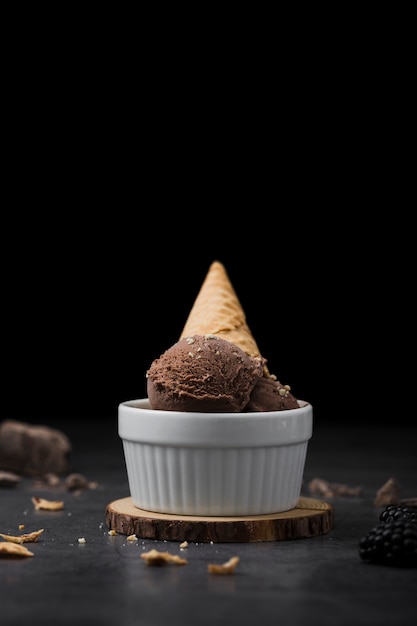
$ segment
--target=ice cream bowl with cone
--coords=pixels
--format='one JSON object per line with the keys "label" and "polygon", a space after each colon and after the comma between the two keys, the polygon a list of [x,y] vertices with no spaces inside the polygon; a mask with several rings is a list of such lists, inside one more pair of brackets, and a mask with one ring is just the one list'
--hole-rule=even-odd
{"label": "ice cream bowl with cone", "polygon": [[208,516],[237,516],[260,515],[283,512],[295,508],[300,496],[308,444],[313,432],[313,409],[310,403],[298,400],[298,408],[275,411],[231,413],[212,413],[153,410],[147,398],[121,402],[118,407],[118,433],[122,441],[131,498],[137,508],[148,511],[175,515]]}

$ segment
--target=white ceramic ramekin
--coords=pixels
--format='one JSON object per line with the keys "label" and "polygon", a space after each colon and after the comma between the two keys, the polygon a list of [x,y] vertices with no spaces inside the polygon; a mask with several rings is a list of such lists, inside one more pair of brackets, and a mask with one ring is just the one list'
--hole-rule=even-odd
{"label": "white ceramic ramekin", "polygon": [[199,413],[152,410],[147,398],[122,402],[118,408],[118,430],[123,446],[130,492],[134,505],[143,510],[170,514],[202,516],[235,516],[258,515],[286,511],[296,507],[300,494],[308,443],[312,435],[313,419],[312,404],[299,401],[299,409],[251,413]]}

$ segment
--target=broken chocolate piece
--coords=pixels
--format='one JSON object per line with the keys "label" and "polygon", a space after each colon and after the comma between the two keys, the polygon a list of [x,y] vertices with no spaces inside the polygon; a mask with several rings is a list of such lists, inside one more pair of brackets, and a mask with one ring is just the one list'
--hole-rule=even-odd
{"label": "broken chocolate piece", "polygon": [[41,425],[31,425],[17,420],[7,419],[0,424],[0,468],[26,475],[40,475],[50,472],[62,473],[69,471],[69,455],[71,451],[71,445],[67,436],[62,431]]}
{"label": "broken chocolate piece", "polygon": [[393,504],[395,505],[399,503],[399,500],[401,492],[401,487],[397,480],[391,477],[380,488],[377,492],[374,502],[374,506],[385,506]]}
{"label": "broken chocolate piece", "polygon": [[323,497],[327,497],[331,498],[337,496],[359,496],[362,492],[362,486],[357,486],[353,487],[342,483],[329,482],[320,478],[314,478],[308,484],[309,493]]}

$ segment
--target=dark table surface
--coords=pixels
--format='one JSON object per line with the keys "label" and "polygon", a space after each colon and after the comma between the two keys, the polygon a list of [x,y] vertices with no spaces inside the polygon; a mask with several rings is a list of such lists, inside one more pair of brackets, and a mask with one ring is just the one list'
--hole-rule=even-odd
{"label": "dark table surface", "polygon": [[[362,488],[361,495],[320,498],[332,503],[334,510],[334,528],[326,535],[298,540],[251,543],[190,543],[186,550],[180,550],[179,543],[138,539],[130,543],[125,535],[109,536],[105,513],[108,503],[129,495],[122,445],[118,435],[116,421],[95,422],[79,419],[59,424],[59,428],[69,436],[72,444],[71,468],[97,484],[96,488],[71,493],[63,487],[40,487],[28,476],[14,487],[0,488],[0,532],[17,535],[19,524],[25,524],[24,532],[45,529],[37,543],[24,544],[35,553],[31,558],[0,558],[0,625],[7,626],[17,624],[46,625],[50,624],[145,625],[210,625],[229,622],[241,625],[294,624],[404,626],[417,623],[417,569],[401,569],[364,563],[359,559],[358,541],[377,521],[381,509],[374,504],[375,493],[391,477],[401,483],[401,498],[417,497],[417,429],[367,425],[363,427],[316,425],[308,448],[302,495],[309,496],[308,484],[314,477]],[[189,561],[183,566],[150,567],[140,558],[141,553],[152,548],[179,554]],[[236,554],[241,559],[233,575],[216,576],[207,572],[207,563],[223,563]],[[65,508],[57,512],[34,510],[32,496],[64,500]]]}

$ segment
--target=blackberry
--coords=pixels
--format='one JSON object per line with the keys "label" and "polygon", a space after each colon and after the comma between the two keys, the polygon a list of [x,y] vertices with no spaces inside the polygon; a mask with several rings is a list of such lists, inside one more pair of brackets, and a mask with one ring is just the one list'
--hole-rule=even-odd
{"label": "blackberry", "polygon": [[359,554],[361,559],[366,562],[376,564],[400,567],[417,567],[417,523],[404,518],[401,518],[393,521],[380,522],[374,527],[363,537],[359,540]]}
{"label": "blackberry", "polygon": [[389,505],[380,513],[379,520],[383,522],[389,522],[397,520],[401,518],[417,523],[417,508],[414,508],[403,505]]}

